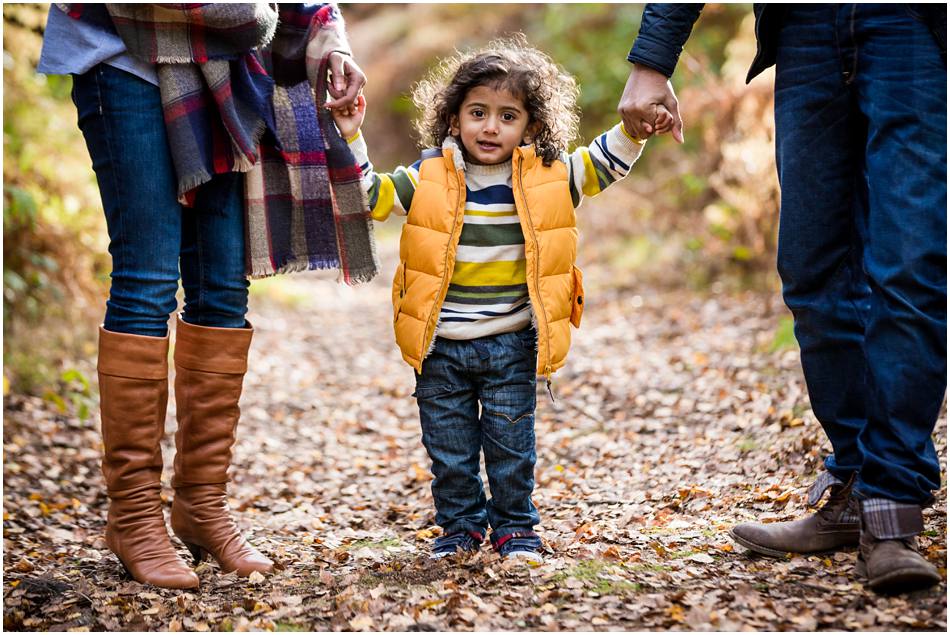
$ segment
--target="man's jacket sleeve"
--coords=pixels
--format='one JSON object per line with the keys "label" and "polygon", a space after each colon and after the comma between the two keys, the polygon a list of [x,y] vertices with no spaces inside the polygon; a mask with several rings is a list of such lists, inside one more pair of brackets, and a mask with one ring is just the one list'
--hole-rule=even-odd
{"label": "man's jacket sleeve", "polygon": [[670,77],[673,73],[684,45],[690,35],[693,25],[703,9],[704,4],[684,3],[671,4],[651,3],[645,6],[638,35],[628,57],[628,61],[652,68]]}

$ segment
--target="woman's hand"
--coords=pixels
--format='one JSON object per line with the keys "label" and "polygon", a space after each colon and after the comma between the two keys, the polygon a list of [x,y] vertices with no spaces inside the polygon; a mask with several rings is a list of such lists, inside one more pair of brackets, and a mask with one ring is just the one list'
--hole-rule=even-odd
{"label": "woman's hand", "polygon": [[342,106],[331,109],[331,113],[338,128],[343,138],[348,141],[354,137],[359,131],[365,116],[366,101],[364,96],[358,94],[354,104],[347,106]]}
{"label": "woman's hand", "polygon": [[354,107],[366,81],[365,75],[360,68],[351,57],[335,50],[329,57],[329,63],[330,81],[328,85],[328,90],[331,100],[325,103],[327,107],[333,109],[343,106]]}

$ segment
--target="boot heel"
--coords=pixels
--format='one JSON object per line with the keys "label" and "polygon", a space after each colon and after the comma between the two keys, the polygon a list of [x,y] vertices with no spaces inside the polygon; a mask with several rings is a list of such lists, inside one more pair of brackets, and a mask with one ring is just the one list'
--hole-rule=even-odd
{"label": "boot heel", "polygon": [[122,559],[116,556],[124,572],[128,579],[135,580],[135,579],[131,572]]}
{"label": "boot heel", "polygon": [[194,560],[195,565],[200,564],[203,560],[207,552],[199,546],[195,544],[186,542],[185,545],[192,556]]}

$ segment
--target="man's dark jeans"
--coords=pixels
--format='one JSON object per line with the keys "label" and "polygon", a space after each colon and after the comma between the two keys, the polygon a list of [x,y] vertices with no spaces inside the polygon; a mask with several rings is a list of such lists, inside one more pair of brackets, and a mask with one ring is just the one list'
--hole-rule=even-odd
{"label": "man's dark jeans", "polygon": [[109,250],[113,260],[112,283],[103,326],[109,331],[159,337],[166,335],[168,316],[176,309],[179,272],[184,290],[184,321],[202,326],[244,328],[248,283],[245,277],[243,198],[243,174],[215,177],[219,183],[213,203],[206,198],[207,187],[199,191],[195,208],[185,208],[177,201],[177,182],[167,140],[159,88],[129,73],[101,63],[84,74],[75,77],[72,95],[99,185],[110,241]]}
{"label": "man's dark jeans", "polygon": [[782,194],[778,263],[786,303],[792,311],[812,408],[832,443],[834,454],[825,461],[828,469],[844,481],[857,471],[857,495],[925,505],[940,485],[940,470],[931,436],[946,389],[946,220],[947,204],[946,67],[932,33],[905,4],[874,5],[793,5],[781,28],[777,57],[775,99],[777,161]]}
{"label": "man's dark jeans", "polygon": [[[420,411],[423,441],[432,462],[432,490],[436,508],[436,521],[446,534],[462,531],[475,531],[484,536],[490,524],[494,541],[515,532],[530,532],[541,519],[530,497],[534,488],[534,468],[536,461],[534,418],[536,402],[536,369],[535,330],[529,329],[469,340],[436,339],[434,348],[424,361],[421,374],[416,375],[416,396]],[[479,468],[480,454],[483,449],[491,497],[487,503]]]}

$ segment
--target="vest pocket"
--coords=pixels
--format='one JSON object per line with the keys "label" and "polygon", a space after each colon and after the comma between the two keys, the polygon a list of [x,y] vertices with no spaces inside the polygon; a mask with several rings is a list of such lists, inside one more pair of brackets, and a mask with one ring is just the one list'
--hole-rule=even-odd
{"label": "vest pocket", "polygon": [[581,270],[577,267],[573,265],[572,272],[572,292],[570,322],[575,328],[579,328],[584,308],[584,303],[583,278]]}
{"label": "vest pocket", "polygon": [[392,294],[393,314],[394,323],[398,317],[401,308],[401,304],[406,293],[406,262],[401,262],[394,276]]}

